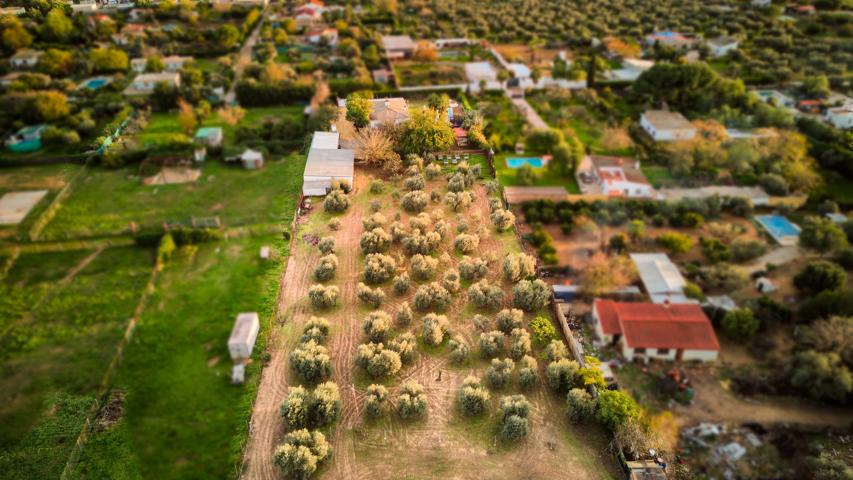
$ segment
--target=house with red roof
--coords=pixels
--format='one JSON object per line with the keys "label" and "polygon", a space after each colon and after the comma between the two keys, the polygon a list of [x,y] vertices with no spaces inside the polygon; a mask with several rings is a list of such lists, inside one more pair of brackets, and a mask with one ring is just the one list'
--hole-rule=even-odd
{"label": "house with red roof", "polygon": [[593,304],[592,315],[594,328],[599,338],[609,344],[618,345],[623,357],[629,361],[640,359],[646,361],[653,359],[665,360],[713,362],[717,359],[720,347],[711,323],[698,304],[668,304],[616,302],[610,300],[596,299]]}

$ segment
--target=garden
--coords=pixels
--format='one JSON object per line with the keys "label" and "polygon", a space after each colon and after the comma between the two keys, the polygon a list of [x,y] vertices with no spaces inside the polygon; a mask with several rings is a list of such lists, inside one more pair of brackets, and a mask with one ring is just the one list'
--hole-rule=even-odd
{"label": "garden", "polygon": [[462,84],[467,83],[467,78],[462,64],[446,62],[421,63],[413,61],[397,61],[393,63],[394,71],[400,81],[400,86],[422,86],[439,85]]}

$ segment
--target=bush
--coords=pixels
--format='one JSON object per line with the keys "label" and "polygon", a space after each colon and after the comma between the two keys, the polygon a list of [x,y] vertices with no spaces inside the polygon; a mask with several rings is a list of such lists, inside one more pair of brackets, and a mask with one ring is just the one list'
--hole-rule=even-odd
{"label": "bush", "polygon": [[362,329],[369,341],[377,343],[385,341],[390,333],[391,325],[391,319],[390,315],[382,311],[375,311],[368,314],[362,324]]}
{"label": "bush", "polygon": [[733,291],[744,287],[748,281],[746,274],[727,263],[721,263],[700,268],[699,275],[701,282],[705,289],[722,289],[726,291]]}
{"label": "bush", "polygon": [[513,305],[527,312],[535,312],[545,307],[551,295],[550,287],[540,279],[531,281],[527,280],[523,280],[519,282],[514,286],[512,291],[513,299]]}
{"label": "bush", "polygon": [[684,294],[687,298],[704,301],[706,297],[700,286],[691,282],[687,282],[683,289]]}
{"label": "bush", "polygon": [[727,336],[739,342],[744,342],[752,338],[758,331],[760,324],[759,320],[755,318],[751,309],[747,308],[739,308],[726,313],[721,322],[722,327]]}
{"label": "bush", "polygon": [[394,321],[397,322],[397,325],[405,326],[412,323],[412,307],[409,306],[409,302],[402,302],[397,309],[397,313],[394,317]]}
{"label": "bush", "polygon": [[538,363],[532,356],[526,355],[519,360],[518,367],[518,382],[521,389],[528,390],[535,386],[538,379]]}
{"label": "bush", "polygon": [[680,221],[679,220],[680,225],[686,228],[697,228],[701,226],[704,222],[704,218],[701,214],[694,212],[687,212],[681,216]]}
{"label": "bush", "polygon": [[485,260],[479,258],[475,258],[464,256],[458,265],[459,272],[461,278],[470,281],[477,280],[486,276],[488,272],[488,266]]}
{"label": "bush", "polygon": [[803,222],[803,226],[799,238],[799,242],[801,246],[823,253],[839,250],[848,247],[848,242],[847,237],[844,231],[838,224],[827,218],[809,217]]}
{"label": "bush", "polygon": [[839,266],[831,262],[823,260],[809,262],[803,270],[793,278],[793,282],[796,288],[805,293],[816,294],[826,290],[831,291],[839,290],[845,286],[847,278],[846,272]]}
{"label": "bush", "polygon": [[402,245],[407,254],[412,255],[418,254],[427,255],[434,253],[438,247],[442,239],[441,235],[436,232],[431,232],[423,233],[419,230],[413,230],[411,234],[402,238]]}
{"label": "bush", "polygon": [[408,420],[422,417],[426,413],[427,407],[427,400],[422,386],[414,381],[407,381],[401,385],[400,393],[397,399],[396,406],[398,415],[404,420]]}
{"label": "bush", "polygon": [[486,378],[487,382],[491,388],[498,389],[502,388],[510,383],[512,378],[512,372],[515,366],[513,360],[506,358],[501,360],[497,359],[492,359],[490,367],[486,371]]}
{"label": "bush", "polygon": [[514,330],[523,327],[523,318],[524,314],[521,310],[515,309],[503,309],[496,315],[496,324],[498,329],[503,333],[508,334]]}
{"label": "bush", "polygon": [[383,228],[387,221],[385,217],[382,213],[376,212],[362,220],[362,224],[365,231],[371,231],[377,228]]}
{"label": "bush", "polygon": [[377,287],[372,289],[360,281],[357,286],[357,298],[362,302],[375,308],[379,308],[385,299],[385,295],[381,288]]}
{"label": "bush", "polygon": [[440,176],[442,171],[440,166],[435,163],[431,163],[425,168],[424,173],[427,180],[433,180]]}
{"label": "bush", "polygon": [[451,304],[452,300],[449,292],[443,287],[435,282],[425,285],[421,285],[417,290],[414,296],[413,300],[415,308],[420,311],[435,310],[444,310]]}
{"label": "bush", "polygon": [[497,309],[501,307],[504,301],[505,294],[499,286],[490,284],[486,279],[470,285],[468,292],[468,300],[479,308],[490,309]]}
{"label": "bush", "polygon": [[468,376],[463,382],[458,398],[460,409],[463,415],[468,416],[477,416],[483,414],[489,406],[490,395],[487,389],[483,386],[478,378],[473,376]]}
{"label": "bush", "polygon": [[545,350],[545,357],[548,362],[554,362],[558,360],[565,359],[569,358],[569,353],[568,349],[564,343],[560,339],[555,339],[550,342],[547,346]]}
{"label": "bush", "polygon": [[314,317],[312,316],[303,328],[303,332],[300,338],[300,343],[305,343],[312,340],[319,344],[324,343],[327,336],[328,336],[330,329],[330,324],[327,319],[320,317]]}
{"label": "bush", "polygon": [[385,188],[385,184],[383,181],[374,179],[370,181],[369,188],[369,192],[373,194],[380,194],[384,192]]}
{"label": "bush", "polygon": [[310,393],[303,387],[302,386],[291,387],[287,395],[281,404],[279,412],[282,419],[287,430],[306,428],[308,425],[309,414],[311,402]]}
{"label": "bush", "polygon": [[731,248],[732,258],[737,262],[747,262],[755,259],[766,253],[767,249],[766,245],[764,243],[752,240],[754,241],[736,241],[731,244]]}
{"label": "bush", "polygon": [[373,418],[377,418],[385,414],[388,397],[388,392],[385,386],[376,384],[372,384],[367,387],[364,402],[364,411],[367,416]]}
{"label": "bush", "polygon": [[533,342],[540,347],[546,345],[553,340],[557,338],[557,332],[549,317],[539,316],[530,321],[529,326],[533,335]]}
{"label": "bush", "polygon": [[398,295],[403,295],[407,293],[410,287],[411,282],[407,273],[403,272],[395,276],[393,280],[393,288],[394,292]]}
{"label": "bush", "polygon": [[335,213],[344,212],[349,208],[350,200],[344,192],[340,190],[333,190],[328,194],[327,194],[324,200],[324,212]]}
{"label": "bush", "polygon": [[437,259],[419,254],[415,254],[411,259],[410,264],[410,268],[412,276],[415,280],[421,281],[430,279],[434,276],[435,272],[438,267],[438,261]]}
{"label": "bush", "polygon": [[692,248],[693,244],[692,238],[686,235],[675,232],[667,232],[657,237],[656,242],[660,245],[669,250],[673,254],[686,253]]}
{"label": "bush", "polygon": [[311,477],[330,454],[331,448],[322,433],[318,431],[309,432],[306,428],[289,433],[285,437],[283,443],[276,448],[274,454],[274,462],[282,471],[285,477],[304,480]]}
{"label": "bush", "polygon": [[414,174],[405,179],[403,185],[406,190],[412,191],[416,191],[423,190],[425,186],[425,180],[423,176],[419,174]]}
{"label": "bush", "polygon": [[726,244],[719,240],[714,238],[710,238],[700,237],[700,244],[703,255],[712,263],[724,262],[729,260],[733,256],[730,247]]}
{"label": "bush", "polygon": [[548,364],[546,370],[546,377],[549,387],[555,392],[562,393],[566,393],[572,388],[578,385],[580,378],[580,367],[577,361],[564,358],[553,361]]}
{"label": "bush", "polygon": [[503,352],[504,344],[504,335],[498,331],[493,331],[489,332],[480,333],[479,340],[479,347],[481,354],[484,358],[495,358]]}
{"label": "bush", "polygon": [[530,409],[530,405],[526,398],[522,395],[504,396],[500,402],[500,406],[502,415],[501,426],[501,436],[504,441],[518,441],[524,438],[528,435],[528,418]]}
{"label": "bush", "polygon": [[477,249],[479,245],[479,236],[470,234],[463,233],[458,235],[457,235],[454,241],[454,248],[459,252],[465,254],[471,253]]}
{"label": "bush", "polygon": [[327,286],[316,284],[309,288],[308,295],[313,307],[318,309],[329,308],[336,304],[339,296],[339,288],[336,286]]}
{"label": "bush", "polygon": [[387,251],[390,246],[392,239],[390,235],[381,228],[375,228],[375,229],[362,233],[360,240],[360,247],[363,254],[380,253]]}
{"label": "bush", "polygon": [[338,265],[338,260],[336,254],[331,253],[320,258],[319,263],[314,272],[314,276],[317,281],[327,281],[334,276]]}
{"label": "bush", "polygon": [[536,272],[536,263],[533,257],[524,253],[513,253],[506,255],[503,261],[502,268],[503,275],[506,280],[514,283],[535,276]]}
{"label": "bush", "polygon": [[491,221],[498,232],[503,232],[512,228],[515,223],[515,215],[510,211],[501,208],[493,211],[490,216]]}
{"label": "bush", "polygon": [[393,257],[383,254],[375,253],[366,255],[366,262],[364,274],[364,280],[369,283],[374,284],[382,283],[388,280],[394,275],[396,268],[396,262]]}
{"label": "bush", "polygon": [[328,351],[326,348],[312,340],[298,346],[290,353],[290,366],[299,377],[304,381],[308,383],[317,383],[327,380],[331,375],[331,363]]}
{"label": "bush", "polygon": [[359,344],[356,354],[355,364],[373,378],[387,378],[396,374],[402,368],[402,361],[398,353],[385,347],[382,343]]}
{"label": "bush", "polygon": [[775,196],[787,196],[790,192],[789,186],[787,182],[782,176],[773,174],[766,174],[759,177],[759,182],[763,189],[769,194]]}
{"label": "bush", "polygon": [[458,212],[461,209],[467,208],[474,201],[474,197],[471,192],[463,191],[458,193],[452,192],[446,193],[444,197],[444,203],[450,207],[454,212]]}
{"label": "bush", "polygon": [[619,427],[628,421],[639,419],[642,412],[640,407],[630,395],[622,391],[616,391],[606,390],[599,393],[596,415],[599,421],[612,431],[616,431]]}
{"label": "bush", "polygon": [[462,364],[467,360],[470,350],[468,345],[464,338],[460,336],[456,336],[451,339],[448,344],[450,351],[450,358],[453,363],[458,364]]}
{"label": "bush", "polygon": [[429,201],[429,196],[424,192],[420,190],[409,192],[402,197],[401,201],[401,205],[404,210],[411,213],[417,213],[423,211]]}
{"label": "bush", "polygon": [[529,333],[521,328],[517,328],[511,331],[510,337],[509,356],[516,360],[531,353],[531,342]]}
{"label": "bush", "polygon": [[442,343],[449,327],[449,322],[446,316],[429,313],[423,317],[422,331],[424,342],[430,345],[436,346]]}
{"label": "bush", "polygon": [[566,410],[566,415],[570,422],[575,424],[584,422],[592,418],[595,412],[596,405],[596,401],[586,390],[579,388],[572,388],[567,395]]}
{"label": "bush", "polygon": [[319,251],[325,255],[330,254],[335,252],[335,242],[333,237],[327,236],[320,239],[317,246],[318,246]]}
{"label": "bush", "polygon": [[406,332],[389,342],[388,348],[398,353],[402,362],[405,364],[411,364],[417,358],[417,341],[415,336],[411,333]]}
{"label": "bush", "polygon": [[176,244],[171,234],[166,232],[160,239],[157,251],[157,263],[161,265],[166,263],[169,259],[170,260],[173,254],[176,249]]}

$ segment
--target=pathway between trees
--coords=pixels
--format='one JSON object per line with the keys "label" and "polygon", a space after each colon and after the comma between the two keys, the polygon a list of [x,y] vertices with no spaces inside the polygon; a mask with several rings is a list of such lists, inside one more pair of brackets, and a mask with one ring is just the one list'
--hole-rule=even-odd
{"label": "pathway between trees", "polygon": [[261,28],[265,20],[266,8],[261,12],[261,16],[255,28],[246,39],[238,54],[237,59],[234,65],[234,78],[230,88],[225,97],[225,104],[230,105],[236,103],[236,87],[245,69],[251,62],[253,49],[260,34]]}

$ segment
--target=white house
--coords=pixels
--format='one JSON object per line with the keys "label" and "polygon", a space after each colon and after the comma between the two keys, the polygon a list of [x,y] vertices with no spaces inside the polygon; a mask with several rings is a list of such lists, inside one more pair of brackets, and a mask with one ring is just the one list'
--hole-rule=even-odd
{"label": "white house", "polygon": [[231,358],[235,361],[241,361],[250,358],[256,341],[260,326],[257,312],[238,313],[228,340],[228,347]]}
{"label": "white house", "polygon": [[309,151],[303,176],[303,196],[318,196],[325,195],[330,188],[333,180],[339,180],[348,181],[352,186],[354,175],[354,161],[355,153],[352,149],[338,149],[340,137],[338,132],[315,132],[312,141]]}
{"label": "white house", "polygon": [[407,35],[390,35],[381,37],[381,43],[388,59],[394,59],[409,58],[413,55],[415,47],[414,41]]}
{"label": "white house", "polygon": [[162,58],[162,61],[166,72],[178,72],[183,69],[184,65],[188,62],[192,62],[193,58],[188,56],[180,56],[173,55]]}
{"label": "white house", "polygon": [[646,36],[645,40],[646,46],[653,46],[657,44],[677,49],[682,48],[688,48],[693,47],[696,43],[696,38],[691,36],[685,35],[679,32],[673,31],[658,31]]}
{"label": "white house", "polygon": [[16,52],[9,60],[11,66],[16,69],[27,69],[35,67],[39,62],[44,53],[43,51],[28,49],[21,49]]}
{"label": "white house", "polygon": [[825,116],[826,120],[836,128],[843,129],[848,129],[853,128],[853,107],[849,106],[844,106],[840,107],[827,109]]}
{"label": "white house", "polygon": [[590,163],[593,176],[596,180],[603,194],[611,196],[652,198],[654,189],[640,168],[639,160],[625,158],[593,155],[588,157]]}
{"label": "white house", "polygon": [[638,360],[692,361],[712,362],[717,359],[720,347],[711,323],[698,304],[665,304],[616,302],[610,300],[596,299],[593,304],[592,315],[593,325],[597,335],[606,343],[618,345],[624,358],[629,361]]}
{"label": "white house", "polygon": [[145,73],[137,75],[124,91],[124,95],[145,95],[153,93],[156,86],[161,83],[165,83],[172,87],[180,87],[180,74],[175,72],[160,72],[158,73]]}
{"label": "white house", "polygon": [[493,90],[500,89],[501,85],[498,79],[497,72],[490,62],[484,61],[480,62],[469,62],[464,65],[465,72],[469,82],[469,88],[474,92],[478,92],[480,88],[480,83],[483,82],[486,89]]}
{"label": "white house", "polygon": [[[410,115],[407,100],[402,97],[393,97],[391,98],[379,98],[371,99],[370,126],[374,127],[387,124],[391,124],[395,125],[403,123],[409,119]],[[346,107],[346,99],[339,99],[338,107]]]}
{"label": "white house", "polygon": [[310,43],[315,44],[319,44],[323,42],[330,46],[337,46],[339,39],[339,33],[337,29],[333,28],[320,28],[318,29],[308,31],[305,36]]}
{"label": "white house", "polygon": [[673,112],[660,110],[651,110],[645,112],[641,115],[640,122],[642,128],[656,141],[673,141],[690,140],[695,136],[696,130],[684,116],[677,112]]}
{"label": "white house", "polygon": [[298,27],[306,27],[319,22],[322,22],[325,8],[322,2],[317,1],[313,1],[297,7],[293,11],[293,17]]}
{"label": "white house", "polygon": [[144,73],[146,69],[147,65],[147,58],[133,58],[130,62],[131,70],[138,74]]}
{"label": "white house", "polygon": [[733,51],[738,49],[738,41],[730,37],[724,36],[720,36],[707,41],[707,45],[710,50],[711,55],[714,57],[722,57]]}
{"label": "white house", "polygon": [[658,253],[634,253],[629,255],[636,267],[643,286],[653,303],[672,303],[679,304],[696,303],[696,301],[687,298],[683,291],[687,283],[674,263],[672,263],[666,254]]}
{"label": "white house", "polygon": [[633,58],[627,58],[622,61],[621,69],[611,70],[605,73],[608,79],[620,81],[634,81],[644,72],[654,66],[655,61]]}

